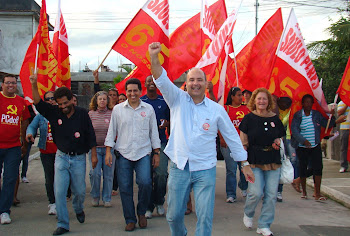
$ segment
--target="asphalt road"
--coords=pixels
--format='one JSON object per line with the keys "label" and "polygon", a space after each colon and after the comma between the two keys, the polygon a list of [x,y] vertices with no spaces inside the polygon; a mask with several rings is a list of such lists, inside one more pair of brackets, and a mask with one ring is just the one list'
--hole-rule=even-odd
{"label": "asphalt road", "polygon": [[[331,200],[324,203],[315,202],[313,199],[305,200],[300,199],[300,194],[294,191],[291,186],[285,186],[283,194],[283,203],[277,203],[275,220],[271,227],[275,235],[292,236],[308,236],[312,235],[333,236],[350,235],[350,210]],[[56,227],[56,217],[48,215],[48,202],[45,191],[43,169],[40,160],[34,160],[29,163],[28,177],[30,184],[21,183],[18,196],[22,204],[11,208],[12,223],[8,225],[0,225],[0,235],[51,235]],[[87,172],[86,182],[87,186],[85,205],[86,220],[84,224],[77,223],[70,201],[68,205],[70,217],[70,235],[148,235],[152,236],[161,235],[171,235],[165,217],[154,217],[148,221],[148,229],[137,229],[133,232],[124,232],[125,224],[119,195],[112,198],[112,208],[95,207],[91,207],[91,199],[89,195],[90,185]],[[244,200],[238,189],[237,194],[237,202],[231,204],[225,203],[225,163],[219,160],[217,170],[216,199],[212,235],[240,235],[245,236],[256,235],[257,220],[255,216],[253,230],[247,230],[242,223]],[[188,235],[194,235],[195,229],[196,217],[194,213],[185,217],[185,221],[188,231]],[[137,187],[135,183],[134,191],[135,195],[134,199],[137,201]],[[261,204],[257,209],[256,215],[260,213]],[[311,188],[308,193],[313,193]]]}

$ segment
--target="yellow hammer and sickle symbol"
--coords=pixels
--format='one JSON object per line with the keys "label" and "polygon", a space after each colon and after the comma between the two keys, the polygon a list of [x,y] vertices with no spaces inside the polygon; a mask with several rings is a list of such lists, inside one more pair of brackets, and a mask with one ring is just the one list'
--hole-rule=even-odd
{"label": "yellow hammer and sickle symbol", "polygon": [[237,119],[244,118],[244,114],[245,115],[243,111],[238,111],[237,113],[236,111]]}
{"label": "yellow hammer and sickle symbol", "polygon": [[17,115],[17,107],[14,105],[9,105],[7,108],[9,111],[6,113],[9,114]]}

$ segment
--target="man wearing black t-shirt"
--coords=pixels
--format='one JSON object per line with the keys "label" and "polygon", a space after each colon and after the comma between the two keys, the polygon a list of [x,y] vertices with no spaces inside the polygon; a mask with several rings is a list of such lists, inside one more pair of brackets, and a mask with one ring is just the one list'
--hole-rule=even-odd
{"label": "man wearing black t-shirt", "polygon": [[73,207],[77,218],[80,223],[84,223],[85,219],[85,215],[83,209],[83,205],[85,197],[86,186],[85,182],[86,164],[86,154],[91,148],[92,158],[92,166],[94,169],[97,163],[96,148],[96,139],[93,127],[89,116],[86,110],[82,108],[74,106],[72,98],[73,94],[68,88],[64,87],[58,88],[54,93],[54,97],[58,105],[56,106],[43,102],[40,97],[37,84],[37,76],[33,74],[30,78],[34,103],[37,109],[51,124],[54,143],[58,146],[55,161],[55,177],[54,182],[56,205],[58,221],[57,228],[52,235],[60,235],[69,231],[69,220],[66,199],[67,190],[70,182],[73,195]]}

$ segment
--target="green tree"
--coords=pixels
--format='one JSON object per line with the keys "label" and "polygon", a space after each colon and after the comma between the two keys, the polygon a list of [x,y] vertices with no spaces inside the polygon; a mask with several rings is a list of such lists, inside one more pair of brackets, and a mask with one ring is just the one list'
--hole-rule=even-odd
{"label": "green tree", "polygon": [[308,49],[310,50],[310,54],[315,57],[313,63],[317,72],[319,78],[324,80],[322,85],[326,100],[329,103],[333,102],[335,94],[339,85],[345,69],[350,53],[350,17],[341,17],[338,21],[334,23],[328,28],[325,30],[332,36],[326,40],[313,42],[308,45]]}

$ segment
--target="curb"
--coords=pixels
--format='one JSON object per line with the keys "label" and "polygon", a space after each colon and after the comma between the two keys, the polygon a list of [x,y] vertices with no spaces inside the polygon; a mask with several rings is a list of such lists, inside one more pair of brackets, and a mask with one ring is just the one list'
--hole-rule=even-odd
{"label": "curb", "polygon": [[[321,185],[321,193],[328,196],[328,197],[337,202],[341,204],[350,209],[350,196],[347,195],[330,187],[323,185]],[[307,179],[307,185],[311,187],[314,187],[313,179]]]}
{"label": "curb", "polygon": [[37,152],[29,156],[28,161],[29,162],[33,160],[33,159],[37,159],[40,155],[40,151],[37,151]]}

